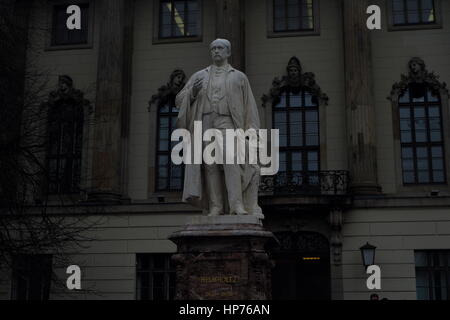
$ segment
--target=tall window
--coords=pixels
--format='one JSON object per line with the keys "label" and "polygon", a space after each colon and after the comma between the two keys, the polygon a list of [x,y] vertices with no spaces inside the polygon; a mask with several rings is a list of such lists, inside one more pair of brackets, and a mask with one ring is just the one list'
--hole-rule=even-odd
{"label": "tall window", "polygon": [[279,157],[280,161],[279,174],[287,173],[302,179],[301,184],[316,184],[318,181],[318,173],[320,169],[319,154],[320,149],[319,128],[319,108],[317,98],[309,93],[306,89],[295,92],[288,88],[280,97],[280,102],[273,107],[273,124],[275,129],[279,129],[280,141],[280,152]]}
{"label": "tall window", "polygon": [[52,268],[52,255],[20,255],[13,258],[13,273],[12,298],[16,300],[49,300],[50,285]]}
{"label": "tall window", "polygon": [[310,30],[314,30],[314,19],[313,0],[273,0],[273,32],[286,32]]}
{"label": "tall window", "polygon": [[173,164],[171,160],[171,149],[179,142],[171,142],[171,135],[176,126],[175,126],[179,110],[176,108],[175,104],[170,102],[160,107],[158,111],[158,118],[157,161],[157,191],[179,191],[182,189],[183,177],[183,166]]}
{"label": "tall window", "polygon": [[49,111],[49,139],[48,162],[48,171],[49,193],[54,194],[64,194],[75,193],[79,191],[80,178],[81,174],[81,162],[83,131],[83,111],[81,107],[75,103],[71,103],[71,100],[59,100]]}
{"label": "tall window", "polygon": [[435,0],[392,0],[392,7],[393,25],[396,26],[416,25],[425,24],[432,24],[436,23],[436,11]]}
{"label": "tall window", "polygon": [[175,295],[175,281],[176,277],[175,270],[171,262],[171,254],[138,254],[136,258],[137,260],[136,266],[137,266],[136,272],[137,274],[136,296],[138,300],[173,300]]}
{"label": "tall window", "polygon": [[159,5],[159,39],[174,38],[186,38],[199,36],[200,32],[200,21],[201,17],[200,12],[200,0],[160,0]]}
{"label": "tall window", "polygon": [[446,183],[446,178],[442,118],[441,98],[437,95],[434,95],[427,85],[420,83],[411,83],[406,91],[399,99],[400,134],[403,178],[403,184],[421,184]]}
{"label": "tall window", "polygon": [[171,160],[171,153],[172,149],[177,142],[171,142],[171,135],[176,126],[176,122],[179,111],[175,103],[177,94],[185,87],[186,76],[183,70],[177,69],[171,73],[169,82],[159,88],[157,93],[153,95],[149,103],[149,112],[154,105],[156,108],[156,116],[157,121],[156,126],[156,140],[155,191],[181,191],[183,184],[184,165],[174,165]]}
{"label": "tall window", "polygon": [[60,45],[72,45],[87,44],[90,25],[89,27],[89,3],[80,3],[76,4],[81,8],[81,29],[77,29],[69,30],[66,25],[68,17],[71,16],[66,11],[70,4],[53,5],[53,9],[52,26],[51,45],[55,46]]}
{"label": "tall window", "polygon": [[415,254],[416,276],[416,280],[417,300],[450,300],[450,250],[438,250],[436,251],[416,251]]}

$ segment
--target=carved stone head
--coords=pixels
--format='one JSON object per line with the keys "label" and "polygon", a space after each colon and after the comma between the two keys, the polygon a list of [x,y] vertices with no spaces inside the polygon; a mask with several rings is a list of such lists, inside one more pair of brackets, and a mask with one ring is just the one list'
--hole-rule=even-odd
{"label": "carved stone head", "polygon": [[424,60],[420,58],[416,57],[415,57],[411,59],[408,64],[409,70],[410,75],[415,78],[417,78],[421,76],[425,72],[426,66]]}
{"label": "carved stone head", "polygon": [[180,89],[184,86],[186,78],[186,76],[183,70],[177,69],[175,70],[174,70],[170,76],[170,85],[171,87],[176,89]]}
{"label": "carved stone head", "polygon": [[59,75],[58,86],[58,92],[63,95],[67,95],[73,88],[73,81],[71,77],[67,75],[61,75],[60,77]]}
{"label": "carved stone head", "polygon": [[392,101],[397,101],[398,97],[404,94],[409,87],[411,90],[413,97],[422,97],[426,88],[423,84],[424,82],[434,95],[439,95],[442,90],[448,94],[447,83],[439,81],[439,76],[432,71],[427,70],[424,60],[418,57],[412,57],[408,63],[408,75],[401,75],[401,81],[394,83],[392,87],[391,93],[388,99]]}
{"label": "carved stone head", "polygon": [[297,57],[293,56],[289,61],[287,67],[287,71],[288,79],[291,84],[299,84],[300,82],[301,77],[302,69],[300,61]]}

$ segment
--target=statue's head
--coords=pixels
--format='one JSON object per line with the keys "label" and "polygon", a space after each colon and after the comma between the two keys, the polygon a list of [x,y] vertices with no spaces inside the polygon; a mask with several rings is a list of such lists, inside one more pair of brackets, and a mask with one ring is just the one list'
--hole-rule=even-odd
{"label": "statue's head", "polygon": [[58,88],[59,92],[66,94],[67,93],[72,89],[73,85],[73,81],[71,77],[67,75],[63,75],[59,76],[58,84]]}
{"label": "statue's head", "polygon": [[297,57],[293,56],[289,61],[287,67],[288,78],[292,81],[298,80],[299,79],[301,75],[302,69],[300,62],[300,61]]}
{"label": "statue's head", "polygon": [[409,62],[408,65],[410,73],[414,75],[417,75],[425,70],[426,67],[423,59],[417,57],[413,57]]}
{"label": "statue's head", "polygon": [[216,63],[221,63],[226,62],[231,55],[231,44],[228,40],[224,39],[215,39],[210,45],[210,50],[213,62]]}
{"label": "statue's head", "polygon": [[173,71],[170,77],[170,82],[171,86],[176,87],[180,87],[184,84],[186,77],[186,76],[183,70],[177,69]]}

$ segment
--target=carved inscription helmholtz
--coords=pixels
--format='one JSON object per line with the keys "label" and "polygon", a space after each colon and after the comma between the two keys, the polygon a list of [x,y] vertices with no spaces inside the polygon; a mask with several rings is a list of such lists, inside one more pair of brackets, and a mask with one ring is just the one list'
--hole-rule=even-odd
{"label": "carved inscription helmholtz", "polygon": [[189,261],[182,258],[183,254],[176,255],[176,260],[179,265],[177,268],[177,276],[179,288],[177,284],[177,299],[181,300],[186,299],[194,299],[198,300],[209,299],[255,299],[259,300],[270,299],[270,269],[274,267],[266,252],[214,252],[207,255],[201,254],[194,258],[192,255],[186,255]]}
{"label": "carved inscription helmholtz", "polygon": [[191,272],[195,273],[197,276],[191,277],[191,287],[195,289],[195,294],[204,299],[219,299],[242,298],[239,296],[240,292],[239,287],[246,284],[241,276],[243,272],[241,262],[243,257],[241,253],[218,253],[212,256],[201,255],[202,258],[197,260],[192,266]]}
{"label": "carved inscription helmholtz", "polygon": [[200,283],[203,284],[216,283],[235,284],[239,282],[240,277],[235,275],[219,275],[215,276],[206,276],[200,277]]}

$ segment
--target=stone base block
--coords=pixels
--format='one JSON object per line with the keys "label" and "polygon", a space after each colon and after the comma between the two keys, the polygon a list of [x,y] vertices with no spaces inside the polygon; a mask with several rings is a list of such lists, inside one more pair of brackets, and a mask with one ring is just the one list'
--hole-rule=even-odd
{"label": "stone base block", "polygon": [[273,264],[265,250],[265,245],[270,241],[274,241],[273,234],[264,230],[259,219],[252,216],[230,216],[208,217],[201,216],[195,218],[182,230],[171,235],[170,239],[178,245],[178,252],[173,258],[177,273],[177,287],[176,300],[263,300],[271,299],[271,270]]}

